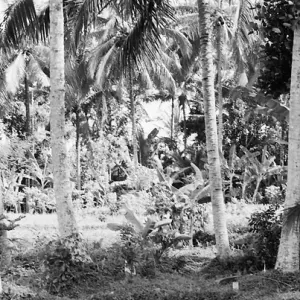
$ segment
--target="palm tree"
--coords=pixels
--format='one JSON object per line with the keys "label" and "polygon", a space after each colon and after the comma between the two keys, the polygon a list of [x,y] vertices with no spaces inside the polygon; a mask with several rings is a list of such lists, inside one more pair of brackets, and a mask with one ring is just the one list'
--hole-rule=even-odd
{"label": "palm tree", "polygon": [[90,90],[93,85],[93,81],[89,78],[87,64],[85,60],[84,53],[78,58],[69,55],[69,58],[65,65],[66,89],[66,98],[65,98],[67,110],[75,114],[75,122],[76,140],[75,144],[76,152],[76,189],[81,190],[81,147],[81,141],[80,134],[81,126],[83,115],[83,111],[82,107],[86,104],[94,97],[100,93],[98,93]]}
{"label": "palm tree", "polygon": [[275,268],[285,272],[295,272],[299,271],[299,254],[300,250],[299,245],[300,241],[299,222],[300,194],[299,188],[300,176],[300,154],[299,150],[300,146],[300,117],[299,119],[300,104],[299,100],[300,94],[298,79],[300,75],[300,26],[296,25],[294,33],[292,67],[291,80],[290,103],[289,122],[289,138],[288,161],[288,177],[285,207],[284,221],[281,236],[279,249]]}
{"label": "palm tree", "polygon": [[25,97],[26,119],[25,131],[28,137],[32,132],[32,128],[30,112],[31,99],[29,93],[30,84],[32,85],[36,84],[40,87],[50,87],[49,74],[49,64],[46,62],[42,52],[46,52],[49,56],[49,48],[40,45],[36,46],[33,45],[32,47],[28,47],[28,46],[20,51],[15,55],[11,53],[9,61],[6,67],[3,71],[5,75],[5,83],[4,87],[6,92],[10,95],[13,96],[17,91],[23,83],[24,87]]}
{"label": "palm tree", "polygon": [[[136,96],[133,90],[136,85],[150,87],[154,84],[169,90],[171,94],[175,94],[175,83],[170,72],[164,62],[167,59],[160,49],[156,49],[149,45],[152,54],[145,53],[140,55],[139,61],[136,61],[135,52],[126,54],[126,50],[126,46],[136,33],[137,24],[132,21],[130,15],[124,15],[122,19],[116,7],[114,12],[108,19],[102,18],[103,23],[99,30],[92,33],[92,35],[97,37],[98,41],[97,45],[91,52],[89,63],[90,71],[90,76],[95,79],[95,84],[99,90],[107,89],[112,82],[119,82],[120,90],[122,94],[123,81],[127,81],[127,88],[130,100],[132,126],[133,154],[134,169],[136,173],[138,162],[136,133],[135,108],[135,100]],[[160,31],[170,35],[171,30],[160,28]],[[150,59],[155,53],[155,61]],[[156,55],[155,51],[159,53],[162,58]],[[129,57],[125,59],[125,54]]]}
{"label": "palm tree", "polygon": [[[218,137],[220,150],[222,150],[223,130],[223,101],[222,84],[226,78],[224,78],[224,73],[230,67],[231,71],[235,65],[235,70],[231,73],[235,78],[246,74],[246,71],[254,70],[258,59],[254,60],[253,49],[259,36],[249,35],[251,26],[254,16],[250,9],[251,6],[249,0],[237,1],[236,0],[230,1],[218,0],[210,3],[210,9],[214,12],[214,16],[211,20],[211,26],[213,30],[212,40],[216,51],[215,59],[216,69],[216,77],[218,101],[217,100],[218,110]],[[178,17],[179,29],[187,35],[193,44],[197,45],[199,33],[196,24],[197,13],[184,13]],[[193,53],[190,60],[191,63],[186,66],[186,61],[183,65],[183,70],[185,70],[185,81],[191,73],[191,68],[195,62]],[[248,74],[249,80],[253,85],[253,79],[258,77]],[[187,6],[190,11],[194,11],[194,5]],[[226,61],[224,58],[226,55]]]}
{"label": "palm tree", "polygon": [[51,113],[50,117],[51,135],[51,141],[53,168],[53,172],[54,188],[56,200],[58,221],[59,225],[59,230],[62,237],[66,237],[78,232],[77,226],[74,213],[72,206],[70,177],[69,173],[68,158],[64,137],[65,129],[65,74],[64,70],[65,66],[64,42],[64,27],[63,4],[63,0],[52,0],[50,3],[50,14],[51,18],[50,33],[50,82],[51,86],[50,91],[50,103]]}
{"label": "palm tree", "polygon": [[222,181],[220,163],[218,144],[217,130],[215,106],[215,97],[213,71],[213,63],[211,38],[210,17],[209,8],[210,0],[198,0],[199,23],[201,44],[200,49],[200,58],[202,66],[202,79],[204,102],[207,148],[210,182],[215,233],[218,256],[224,258],[228,256],[230,252],[227,228],[226,224],[225,205],[222,189]]}

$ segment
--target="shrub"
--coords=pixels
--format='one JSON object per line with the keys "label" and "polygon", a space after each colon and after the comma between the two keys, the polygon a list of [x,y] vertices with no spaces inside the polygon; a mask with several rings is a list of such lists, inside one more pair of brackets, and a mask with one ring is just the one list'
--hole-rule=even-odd
{"label": "shrub", "polygon": [[43,257],[45,269],[44,275],[46,280],[46,286],[47,290],[51,293],[57,294],[61,293],[80,280],[80,278],[84,265],[91,262],[90,258],[87,254],[85,246],[79,234],[75,234],[66,238],[53,241],[49,242],[46,246],[46,250]]}
{"label": "shrub", "polygon": [[272,185],[267,187],[266,186],[265,193],[265,199],[269,204],[276,205],[282,204],[284,202],[284,198],[283,191],[281,191],[280,187],[279,187]]}
{"label": "shrub", "polygon": [[49,188],[42,190],[40,188],[34,187],[24,187],[24,192],[27,196],[29,200],[28,202],[29,210],[32,213],[37,213],[54,212],[56,209],[56,204],[55,200],[54,191],[52,188]]}
{"label": "shrub", "polygon": [[281,230],[282,226],[282,215],[277,212],[280,206],[276,205],[272,205],[264,211],[260,212],[253,213],[249,221],[250,231],[255,234],[255,238],[252,246],[255,253],[258,259],[259,267],[261,268],[265,265],[266,268],[272,268],[275,266],[276,260],[280,239]]}
{"label": "shrub", "polygon": [[200,230],[193,235],[193,244],[194,246],[198,246],[200,244],[202,246],[214,245],[215,243],[215,235],[204,232]]}

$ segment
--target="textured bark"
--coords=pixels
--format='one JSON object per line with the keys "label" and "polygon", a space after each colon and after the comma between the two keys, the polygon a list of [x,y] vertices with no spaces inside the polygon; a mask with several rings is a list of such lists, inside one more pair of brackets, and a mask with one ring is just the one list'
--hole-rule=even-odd
{"label": "textured bark", "polygon": [[[4,230],[0,230],[0,265],[1,269],[2,269],[10,265],[11,263],[12,258],[11,251],[8,246],[8,239],[7,230],[3,229]],[[3,193],[2,182],[2,178],[0,178],[1,182],[0,183],[0,216],[3,216],[4,214],[4,208]]]}
{"label": "textured bark", "polygon": [[63,0],[50,0],[50,7],[50,71],[51,75],[50,80],[51,85],[50,94],[50,104],[51,112],[50,116],[51,132],[51,143],[53,168],[54,188],[56,200],[57,212],[60,236],[65,237],[78,232],[72,204],[71,193],[72,192],[71,187],[67,153],[64,136],[65,130],[65,105],[64,101],[65,97],[64,53],[64,31],[63,8]]}
{"label": "textured bark", "polygon": [[173,144],[174,128],[174,98],[172,95],[171,110],[171,138],[170,136],[171,140],[171,149],[173,149]]}
{"label": "textured bark", "polygon": [[186,119],[186,113],[185,106],[186,104],[184,103],[182,108],[183,112],[183,126],[184,142],[184,152],[186,151],[187,145],[187,134]]}
{"label": "textured bark", "polygon": [[129,90],[130,96],[131,112],[132,130],[132,134],[133,152],[134,172],[136,174],[134,174],[136,177],[138,166],[138,154],[137,147],[136,128],[136,124],[135,105],[135,101],[133,93],[133,89],[132,72],[133,72],[130,68],[129,73]]}
{"label": "textured bark", "polygon": [[219,25],[217,31],[217,64],[218,84],[218,105],[219,109],[218,122],[218,138],[219,148],[222,153],[223,137],[223,107],[222,86],[222,77],[221,73],[222,67],[222,29],[221,25]]}
{"label": "textured bark", "polygon": [[32,134],[31,127],[31,123],[30,108],[30,104],[29,89],[27,75],[25,74],[24,82],[25,90],[25,99],[26,117],[26,122],[25,127],[26,131],[26,135],[29,136]]}
{"label": "textured bark", "polygon": [[[300,204],[300,126],[300,100],[299,102],[300,94],[300,25],[294,31],[293,57],[292,62],[290,101],[289,128],[289,138],[288,161],[288,175],[287,190],[285,204],[285,208],[290,208]],[[299,225],[296,219],[293,228],[289,228],[288,223],[285,222],[282,229],[280,244],[277,258],[276,267],[284,272],[292,272],[299,271]]]}
{"label": "textured bark", "polygon": [[80,152],[81,154],[80,139],[80,111],[78,108],[76,111],[76,177],[77,187],[76,185],[77,190],[81,190],[81,164],[80,159],[81,157]]}
{"label": "textured bark", "polygon": [[202,71],[202,79],[204,102],[207,150],[209,169],[209,175],[211,190],[212,204],[214,225],[214,229],[216,238],[217,254],[220,258],[226,258],[230,253],[228,235],[226,221],[225,206],[222,188],[222,181],[218,145],[217,126],[216,122],[215,101],[213,71],[213,63],[211,37],[211,29],[209,7],[209,0],[198,0],[200,36],[200,56]]}

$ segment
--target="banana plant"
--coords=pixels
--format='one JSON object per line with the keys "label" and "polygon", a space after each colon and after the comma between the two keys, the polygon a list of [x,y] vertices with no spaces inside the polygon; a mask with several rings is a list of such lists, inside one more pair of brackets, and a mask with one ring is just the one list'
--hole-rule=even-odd
{"label": "banana plant", "polygon": [[[259,161],[257,157],[260,153],[259,152],[251,153],[248,149],[241,145],[241,148],[245,154],[242,159],[246,164],[244,176],[244,184],[247,183],[248,184],[254,181],[256,182],[255,187],[254,193],[252,199],[253,203],[256,199],[261,182],[270,176],[284,172],[287,170],[286,167],[276,165],[275,160],[275,156],[269,157],[267,149],[267,146],[264,147],[261,154],[261,161]],[[243,192],[245,194],[246,185]]]}
{"label": "banana plant", "polygon": [[44,168],[41,168],[33,154],[29,151],[28,152],[28,157],[29,155],[28,161],[30,176],[25,176],[28,178],[33,180],[40,185],[41,190],[44,190],[49,184],[52,185],[53,183],[53,177],[52,173],[48,170],[48,162],[46,157]]}
{"label": "banana plant", "polygon": [[[157,263],[159,261],[164,252],[174,245],[176,245],[181,241],[191,240],[191,236],[185,234],[181,234],[175,230],[172,230],[170,226],[173,220],[171,219],[164,219],[159,221],[155,221],[149,216],[145,224],[139,220],[135,213],[124,204],[123,209],[125,212],[125,216],[126,220],[134,226],[134,233],[140,236],[143,244],[147,245],[150,239],[155,244],[161,244],[161,247],[157,249],[157,247],[153,247],[154,251],[154,257]],[[108,223],[107,226],[110,230],[117,231],[121,230],[126,228],[126,226],[121,224],[113,223]],[[163,230],[164,226],[168,228],[168,230]]]}
{"label": "banana plant", "polygon": [[229,158],[227,161],[223,155],[222,151],[220,151],[220,157],[222,160],[222,169],[228,178],[228,182],[223,181],[223,183],[228,183],[229,185],[229,190],[230,198],[232,199],[234,195],[233,190],[233,179],[235,178],[239,178],[239,176],[235,172],[238,167],[240,164],[240,158],[237,156],[236,151],[236,145],[234,144],[230,147],[229,154]]}
{"label": "banana plant", "polygon": [[[210,191],[210,186],[208,180],[205,179],[202,172],[195,164],[191,163],[191,167],[192,167],[195,173],[194,180],[190,183],[178,189],[172,186],[174,178],[176,178],[176,174],[171,177],[166,178],[159,170],[157,170],[159,177],[160,181],[167,184],[174,195],[176,200],[175,204],[175,208],[181,212],[179,218],[180,222],[180,226],[179,230],[182,231],[184,223],[184,215],[186,211],[190,211],[190,222],[189,235],[192,236],[194,228],[194,217],[196,212],[199,213],[199,204],[203,204],[211,202]],[[204,214],[205,207],[200,207],[200,214]]]}

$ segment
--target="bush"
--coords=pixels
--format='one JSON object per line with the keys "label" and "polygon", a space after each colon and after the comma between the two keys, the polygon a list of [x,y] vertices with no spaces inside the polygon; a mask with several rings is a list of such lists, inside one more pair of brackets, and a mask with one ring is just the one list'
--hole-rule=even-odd
{"label": "bush", "polygon": [[265,193],[265,199],[267,202],[268,203],[272,205],[279,205],[283,203],[284,201],[284,191],[281,191],[280,187],[279,187],[272,185],[267,187],[266,186]]}
{"label": "bush", "polygon": [[76,234],[69,237],[52,241],[46,245],[46,250],[43,257],[45,269],[44,275],[46,280],[46,287],[49,292],[55,294],[59,294],[63,292],[80,280],[84,265],[91,262],[90,258],[87,254],[85,246],[79,234]]}
{"label": "bush", "polygon": [[200,245],[203,246],[215,245],[215,235],[204,232],[200,230],[193,235],[193,245],[196,246]]}
{"label": "bush", "polygon": [[260,212],[253,213],[249,221],[250,231],[255,234],[255,238],[252,246],[255,254],[258,260],[259,268],[264,268],[264,264],[266,268],[274,268],[276,261],[277,254],[280,241],[281,230],[282,226],[282,214],[278,214],[279,205],[272,205],[264,211]]}
{"label": "bush", "polygon": [[27,195],[29,199],[29,202],[27,203],[29,207],[29,211],[32,213],[44,213],[49,212],[47,213],[54,212],[56,209],[56,205],[54,193],[54,189],[50,188],[42,190],[36,187],[25,187],[24,189],[25,195]]}

